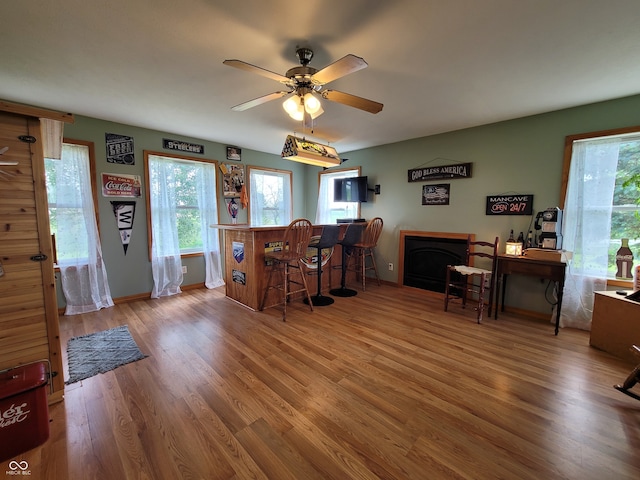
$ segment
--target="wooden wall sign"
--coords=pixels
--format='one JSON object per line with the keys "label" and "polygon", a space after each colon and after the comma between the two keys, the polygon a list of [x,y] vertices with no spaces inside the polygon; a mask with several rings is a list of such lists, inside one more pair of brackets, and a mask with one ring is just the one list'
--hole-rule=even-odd
{"label": "wooden wall sign", "polygon": [[486,196],[486,215],[531,215],[533,212],[533,195],[528,194],[524,195],[504,195]]}
{"label": "wooden wall sign", "polygon": [[427,167],[408,170],[408,181],[411,182],[426,181],[440,179],[447,179],[470,178],[472,169],[472,163],[464,163],[462,164],[458,164],[443,166]]}

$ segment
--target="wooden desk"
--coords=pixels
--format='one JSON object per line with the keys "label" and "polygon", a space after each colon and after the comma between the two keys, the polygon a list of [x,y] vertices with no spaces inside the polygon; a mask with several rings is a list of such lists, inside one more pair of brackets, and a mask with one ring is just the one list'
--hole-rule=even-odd
{"label": "wooden desk", "polygon": [[590,337],[590,345],[632,363],[637,363],[637,358],[630,350],[633,344],[640,345],[640,303],[627,299],[613,291],[595,291],[594,296],[594,305]]}
{"label": "wooden desk", "polygon": [[558,283],[558,301],[556,313],[555,335],[558,334],[563,291],[565,277],[566,263],[557,261],[544,260],[529,258],[523,256],[499,255],[497,262],[496,306],[494,319],[498,317],[498,310],[497,305],[500,304],[500,286],[502,283],[502,294],[501,311],[504,311],[505,294],[508,275],[513,274],[532,276],[553,281]]}

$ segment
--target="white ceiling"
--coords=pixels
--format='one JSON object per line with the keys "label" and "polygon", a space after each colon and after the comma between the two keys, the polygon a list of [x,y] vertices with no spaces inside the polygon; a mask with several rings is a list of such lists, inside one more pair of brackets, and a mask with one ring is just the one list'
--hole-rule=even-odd
{"label": "white ceiling", "polygon": [[[276,154],[280,153],[286,135],[294,132],[331,145],[343,152],[640,93],[640,0],[308,0],[298,3],[280,0],[4,0],[0,7],[0,98]],[[384,109],[376,115],[324,100],[325,114],[317,119],[313,135],[287,116],[278,99],[243,112],[231,111],[233,105],[282,89],[274,80],[223,65],[223,59],[239,59],[280,74],[299,64],[295,54],[296,45],[310,46],[316,53],[310,65],[320,69],[349,53],[365,58],[369,67],[330,83],[328,87],[384,103]]]}

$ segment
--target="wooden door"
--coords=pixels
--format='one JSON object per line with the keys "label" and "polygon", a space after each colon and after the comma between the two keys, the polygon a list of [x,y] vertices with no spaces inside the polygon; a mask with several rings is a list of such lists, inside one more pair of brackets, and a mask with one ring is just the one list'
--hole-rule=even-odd
{"label": "wooden door", "polygon": [[45,182],[43,151],[40,120],[36,117],[0,111],[0,150],[9,147],[0,157],[0,163],[17,162],[17,165],[0,165],[0,259],[3,273],[0,277],[0,370],[39,360],[50,360],[53,376],[52,383],[54,392],[50,401],[62,399],[64,383],[60,345],[54,270]]}

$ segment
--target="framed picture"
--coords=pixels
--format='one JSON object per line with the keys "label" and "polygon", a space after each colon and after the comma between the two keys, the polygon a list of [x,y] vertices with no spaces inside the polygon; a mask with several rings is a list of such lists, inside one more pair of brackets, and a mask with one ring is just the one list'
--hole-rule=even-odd
{"label": "framed picture", "polygon": [[231,146],[227,146],[227,160],[241,161],[241,149],[237,147]]}
{"label": "framed picture", "polygon": [[240,193],[245,180],[244,179],[244,165],[226,164],[220,164],[219,168],[223,174],[223,192],[225,197],[240,197]]}
{"label": "framed picture", "polygon": [[423,185],[422,194],[422,205],[449,205],[450,193],[450,184],[438,184],[436,185]]}

